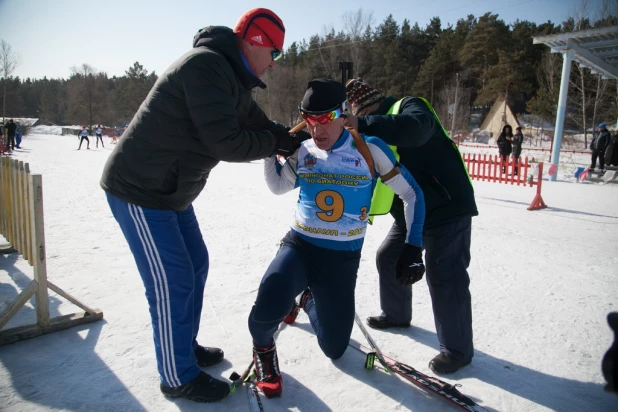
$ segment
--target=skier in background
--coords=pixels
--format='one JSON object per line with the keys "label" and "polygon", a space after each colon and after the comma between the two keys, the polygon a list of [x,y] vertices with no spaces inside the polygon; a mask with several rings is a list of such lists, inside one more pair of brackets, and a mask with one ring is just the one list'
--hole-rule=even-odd
{"label": "skier in background", "polygon": [[86,126],[82,126],[82,130],[79,132],[78,137],[79,139],[80,137],[80,141],[79,145],[78,150],[81,150],[81,146],[84,140],[87,142],[87,147],[88,151],[90,149],[89,144],[88,131],[86,128]]}
{"label": "skier in background", "polygon": [[102,147],[104,148],[103,140],[102,138],[102,134],[103,130],[100,124],[97,127],[96,131],[95,129],[96,137],[96,146],[98,149],[98,145],[99,139],[100,139]]}

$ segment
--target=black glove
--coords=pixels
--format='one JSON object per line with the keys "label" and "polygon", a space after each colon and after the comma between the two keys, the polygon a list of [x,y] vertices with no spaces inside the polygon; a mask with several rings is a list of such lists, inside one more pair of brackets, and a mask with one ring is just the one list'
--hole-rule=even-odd
{"label": "black glove", "polygon": [[422,258],[422,250],[420,247],[406,243],[398,259],[396,267],[396,277],[401,285],[411,285],[422,279],[425,272],[425,267]]}
{"label": "black glove", "polygon": [[272,130],[271,132],[273,133],[276,139],[275,149],[273,153],[281,156],[288,157],[292,155],[300,146],[300,140],[296,134],[281,130]]}
{"label": "black glove", "polygon": [[310,133],[303,130],[299,131],[296,134],[300,142],[302,142],[306,140],[311,139],[312,137]]}

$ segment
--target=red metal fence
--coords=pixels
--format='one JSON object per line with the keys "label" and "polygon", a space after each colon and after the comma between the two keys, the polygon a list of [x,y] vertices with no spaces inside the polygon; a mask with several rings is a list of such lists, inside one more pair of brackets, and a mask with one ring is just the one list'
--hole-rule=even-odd
{"label": "red metal fence", "polygon": [[462,155],[470,176],[472,179],[502,183],[507,183],[521,185],[525,185],[528,181],[528,170],[531,166],[527,157],[518,159],[517,164],[512,157],[508,157],[505,163],[500,155],[475,154],[465,153]]}
{"label": "red metal fence", "polygon": [[537,186],[537,193],[528,210],[535,210],[547,207],[546,206],[541,196],[541,191],[543,171],[543,163],[538,163],[538,169],[532,174],[531,168],[536,167],[537,163],[530,163],[527,157],[517,159],[517,163],[513,157],[507,157],[506,162],[500,155],[474,154],[464,153],[462,156],[471,179],[515,185],[522,185]]}

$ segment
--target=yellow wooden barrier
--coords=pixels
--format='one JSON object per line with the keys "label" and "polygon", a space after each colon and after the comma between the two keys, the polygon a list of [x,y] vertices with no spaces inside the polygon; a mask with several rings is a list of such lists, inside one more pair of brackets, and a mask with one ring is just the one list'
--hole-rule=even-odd
{"label": "yellow wooden barrier", "polygon": [[[0,234],[11,244],[13,249],[24,257],[33,268],[34,278],[30,283],[0,314],[0,329],[2,329],[24,304],[34,295],[37,324],[16,327],[0,331],[0,345],[6,344],[102,319],[104,314],[98,309],[91,308],[54,284],[47,279],[46,254],[44,228],[42,175],[38,174],[31,174],[28,163],[0,156]],[[48,288],[85,311],[50,319]]]}

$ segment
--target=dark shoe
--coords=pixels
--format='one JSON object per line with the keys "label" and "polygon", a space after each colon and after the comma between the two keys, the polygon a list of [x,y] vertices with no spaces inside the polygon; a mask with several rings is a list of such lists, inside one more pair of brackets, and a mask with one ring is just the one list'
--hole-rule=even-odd
{"label": "dark shoe", "polygon": [[368,326],[374,329],[380,329],[395,328],[393,327],[400,328],[406,328],[410,327],[410,323],[396,323],[389,320],[382,316],[373,316],[366,319]]}
{"label": "dark shoe", "polygon": [[471,363],[471,359],[463,360],[458,360],[446,353],[442,352],[432,359],[429,363],[429,368],[434,372],[440,374],[449,374],[455,372],[461,368]]}
{"label": "dark shoe", "polygon": [[224,382],[213,378],[209,375],[201,371],[200,374],[192,381],[178,387],[169,387],[162,384],[160,386],[160,390],[165,396],[173,398],[185,398],[197,402],[205,403],[218,401],[227,396],[230,391],[230,386]]}
{"label": "dark shoe", "polygon": [[278,358],[275,343],[274,340],[267,348],[259,348],[254,345],[253,351],[255,371],[257,378],[257,386],[264,394],[268,398],[280,396],[282,392],[282,378],[280,374],[278,363]]}
{"label": "dark shoe", "polygon": [[224,351],[218,348],[198,346],[198,348],[194,350],[194,352],[197,362],[200,367],[206,367],[214,365],[222,361],[224,357]]}

